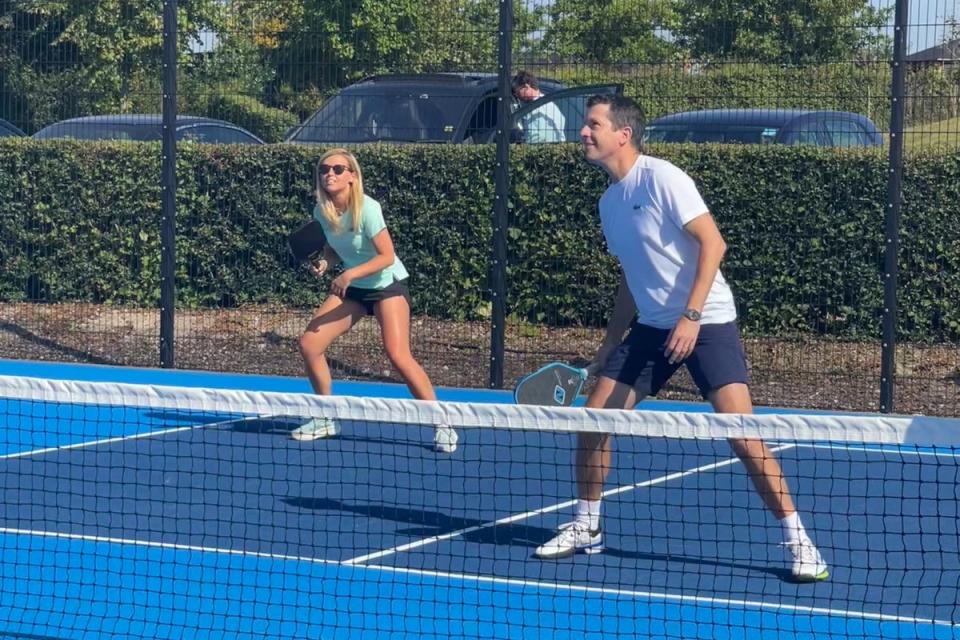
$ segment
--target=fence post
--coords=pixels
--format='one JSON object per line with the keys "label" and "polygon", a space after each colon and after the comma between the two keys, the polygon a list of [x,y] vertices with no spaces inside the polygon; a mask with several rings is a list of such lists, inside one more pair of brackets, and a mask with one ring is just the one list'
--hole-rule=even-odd
{"label": "fence post", "polygon": [[509,184],[509,172],[511,97],[511,66],[513,23],[513,0],[500,0],[498,40],[498,89],[495,182],[495,192],[493,224],[491,279],[492,298],[489,384],[491,388],[502,388],[504,367],[506,308],[507,237]]}
{"label": "fence post", "polygon": [[898,277],[899,223],[903,170],[903,140],[905,105],[905,86],[908,15],[908,0],[897,0],[895,9],[893,70],[892,77],[888,189],[885,226],[884,308],[883,313],[880,400],[880,413],[890,413],[894,411],[896,328],[898,312],[897,287]]}
{"label": "fence post", "polygon": [[162,54],[163,68],[161,198],[162,207],[160,236],[161,250],[160,281],[160,367],[171,369],[174,365],[174,317],[176,296],[175,291],[175,226],[176,162],[177,72],[177,0],[163,0],[163,50]]}

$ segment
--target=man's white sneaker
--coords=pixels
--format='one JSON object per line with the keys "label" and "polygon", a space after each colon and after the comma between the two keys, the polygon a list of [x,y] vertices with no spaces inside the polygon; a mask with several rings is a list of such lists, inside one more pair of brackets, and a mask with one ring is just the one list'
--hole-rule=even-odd
{"label": "man's white sneaker", "polygon": [[315,418],[310,420],[290,433],[290,437],[295,440],[302,441],[308,441],[335,436],[339,434],[339,429],[334,420],[327,418]]}
{"label": "man's white sneaker", "polygon": [[792,561],[791,573],[794,579],[799,582],[810,582],[826,580],[829,576],[828,568],[819,551],[811,540],[804,539],[798,542],[786,542],[782,544],[787,548],[788,556]]}
{"label": "man's white sneaker", "polygon": [[447,425],[436,425],[434,437],[434,450],[443,453],[451,453],[456,452],[458,440],[458,434],[454,429]]}
{"label": "man's white sneaker", "polygon": [[600,529],[590,530],[586,523],[579,521],[574,521],[561,527],[557,536],[537,548],[534,553],[537,558],[546,559],[552,559],[561,558],[573,555],[578,552],[589,554],[599,553],[603,550],[602,533]]}

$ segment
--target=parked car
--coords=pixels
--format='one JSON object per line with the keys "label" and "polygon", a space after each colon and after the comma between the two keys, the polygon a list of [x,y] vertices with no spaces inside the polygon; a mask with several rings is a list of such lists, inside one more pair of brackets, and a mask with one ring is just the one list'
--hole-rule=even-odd
{"label": "parked car", "polygon": [[14,125],[6,120],[0,119],[0,137],[21,137],[26,135],[24,132]]}
{"label": "parked car", "polygon": [[677,113],[654,119],[645,127],[644,142],[668,142],[767,144],[809,144],[819,146],[849,147],[878,146],[883,144],[883,138],[876,126],[869,118],[860,114],[842,111],[821,111],[794,109],[721,109]]}
{"label": "parked car", "polygon": [[[420,143],[488,143],[496,138],[498,76],[490,73],[426,73],[422,74],[393,74],[374,76],[348,86],[332,97],[315,113],[287,136],[287,142],[303,143],[343,144],[377,142]],[[622,85],[614,84],[567,88],[560,82],[540,78],[539,83],[544,97],[514,109],[511,125],[515,140],[522,141],[522,133],[518,124],[528,112],[553,102],[565,116],[564,141],[578,141],[584,117],[586,98],[596,93],[622,93]]]}
{"label": "parked car", "polygon": [[[102,115],[73,118],[51,124],[35,133],[33,137],[39,139],[68,138],[86,140],[159,141],[162,137],[162,115],[123,114],[121,115]],[[203,143],[238,144],[264,144],[260,138],[240,127],[225,121],[202,117],[190,116],[178,116],[176,120],[176,139]]]}

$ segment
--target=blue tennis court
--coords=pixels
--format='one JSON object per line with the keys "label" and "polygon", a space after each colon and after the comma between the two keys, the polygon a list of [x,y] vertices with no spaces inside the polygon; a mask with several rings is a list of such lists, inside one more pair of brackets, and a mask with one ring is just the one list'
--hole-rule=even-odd
{"label": "blue tennis court", "polygon": [[[254,416],[203,409],[159,409],[0,399],[6,421],[0,445],[0,637],[31,638],[748,638],[960,638],[960,520],[957,510],[960,469],[956,449],[773,442],[808,528],[831,565],[828,582],[792,584],[777,528],[753,491],[749,479],[725,442],[618,437],[617,456],[604,503],[605,553],[553,561],[535,560],[531,552],[571,516],[573,435],[520,429],[464,429],[457,453],[447,457],[431,451],[429,426],[357,421],[345,424],[340,437],[301,444],[287,437],[299,421],[291,416]],[[286,392],[308,392],[305,380],[0,361],[0,375]],[[405,389],[383,384],[338,383],[337,395],[406,397]],[[442,401],[509,402],[504,392],[440,390]],[[655,402],[646,408],[702,412],[701,405]]]}

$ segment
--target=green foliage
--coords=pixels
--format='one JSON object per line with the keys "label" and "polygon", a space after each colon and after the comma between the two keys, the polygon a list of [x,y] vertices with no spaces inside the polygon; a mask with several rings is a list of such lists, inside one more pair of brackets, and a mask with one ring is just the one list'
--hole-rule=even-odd
{"label": "green foliage", "polygon": [[[130,111],[136,99],[132,88],[160,78],[162,39],[162,0],[157,0],[26,0],[0,4],[0,23],[8,27],[0,30],[0,68],[4,68],[6,89],[16,95],[28,112],[29,130],[33,131],[56,120],[82,115]],[[178,17],[182,55],[187,56],[188,42],[204,30],[216,30],[221,4],[216,0],[193,0],[181,4]]]}
{"label": "green foliage", "polygon": [[208,97],[205,108],[196,114],[222,119],[247,129],[259,136],[267,142],[278,142],[283,140],[287,131],[299,122],[296,116],[289,112],[279,109],[268,107],[254,98],[248,96],[232,94],[225,95],[215,94]]}
{"label": "green foliage", "polygon": [[599,0],[588,4],[578,0],[556,0],[547,7],[544,34],[535,51],[544,54],[549,53],[563,60],[607,64],[630,62],[655,62],[675,57],[677,47],[659,35],[665,30],[677,28],[678,22],[672,0]]}
{"label": "green foliage", "polygon": [[495,69],[497,41],[497,4],[461,0],[333,0],[321,3],[287,3],[278,7],[255,0],[238,0],[231,8],[245,23],[256,25],[253,38],[278,73],[277,84],[296,90],[317,90],[324,92],[372,74],[388,72],[451,71]]}
{"label": "green foliage", "polygon": [[[670,146],[651,150],[688,171],[695,178],[729,245],[723,271],[734,289],[743,326],[750,334],[785,335],[808,333],[858,339],[879,337],[883,292],[884,219],[887,175],[886,151],[774,147]],[[7,138],[0,145],[0,300],[88,301],[153,306],[159,301],[159,144],[45,142]],[[285,235],[308,218],[312,197],[312,168],[323,149],[291,145],[249,146],[184,145],[178,155],[177,288],[180,306],[218,307],[260,303],[311,308],[322,299],[325,286],[291,261]],[[381,202],[399,255],[410,270],[415,313],[450,319],[481,319],[489,316],[494,146],[371,146],[356,147],[368,193]],[[576,145],[545,145],[513,148],[508,236],[508,314],[519,322],[600,325],[611,304],[618,276],[615,262],[605,253],[595,206],[606,182],[603,173],[585,164]],[[960,313],[955,294],[960,288],[960,153],[909,155],[905,174],[901,240],[899,334],[904,340],[960,340]]]}
{"label": "green foliage", "polygon": [[746,61],[795,63],[828,62],[873,58],[879,54],[888,59],[890,48],[889,38],[881,35],[893,8],[877,9],[867,0],[735,0],[720,2],[713,0],[678,0],[676,11],[682,20],[677,32],[681,44],[687,46],[693,59],[737,59]]}

